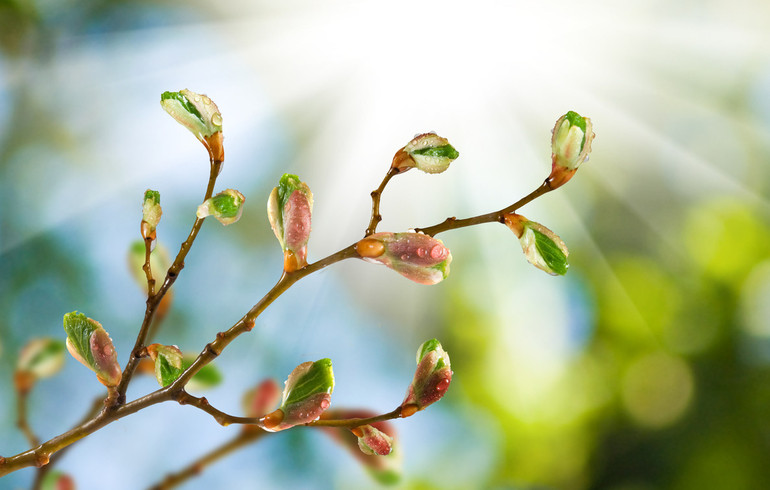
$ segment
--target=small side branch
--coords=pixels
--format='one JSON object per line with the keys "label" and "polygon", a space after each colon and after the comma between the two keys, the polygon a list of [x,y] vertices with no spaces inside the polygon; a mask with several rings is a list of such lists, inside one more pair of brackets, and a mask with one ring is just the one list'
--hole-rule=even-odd
{"label": "small side branch", "polygon": [[208,401],[205,397],[196,397],[182,390],[176,399],[179,404],[184,405],[190,405],[199,409],[209,414],[222,426],[228,426],[232,424],[246,424],[255,425],[259,423],[259,418],[233,416],[215,408]]}
{"label": "small side branch", "polygon": [[391,168],[388,171],[380,185],[377,189],[371,192],[372,202],[372,209],[371,218],[367,229],[364,236],[372,235],[376,230],[377,225],[382,219],[379,208],[382,194],[384,190],[391,178],[399,173],[398,168]]}

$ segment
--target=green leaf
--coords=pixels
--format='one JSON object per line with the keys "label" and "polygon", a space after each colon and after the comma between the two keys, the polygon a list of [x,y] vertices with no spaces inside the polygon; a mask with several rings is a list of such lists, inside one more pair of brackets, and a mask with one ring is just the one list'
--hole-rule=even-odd
{"label": "green leaf", "polygon": [[453,160],[459,157],[459,152],[450,145],[448,144],[442,146],[432,147],[428,147],[420,149],[414,150],[410,153],[414,154],[435,157],[448,158]]}
{"label": "green leaf", "polygon": [[83,359],[87,362],[87,365],[92,367],[95,365],[93,355],[90,348],[90,338],[94,331],[98,328],[94,321],[90,319],[84,314],[75,311],[64,315],[63,323],[65,331],[70,342]]}
{"label": "green leaf", "polygon": [[297,175],[285,173],[279,181],[278,190],[279,213],[282,215],[286,204],[294,191],[301,188],[301,181]]}
{"label": "green leaf", "polygon": [[220,217],[229,218],[236,216],[238,213],[240,206],[235,197],[229,194],[222,193],[212,197],[212,203],[216,211],[220,213]]}
{"label": "green leaf", "polygon": [[535,237],[535,245],[537,250],[549,268],[556,274],[563,275],[567,272],[568,266],[568,262],[567,257],[559,246],[547,236],[533,227],[531,230]]}
{"label": "green leaf", "polygon": [[159,382],[164,388],[172,383],[183,373],[184,369],[178,368],[171,364],[166,356],[161,355],[156,359],[159,366],[160,377]]}
{"label": "green leaf", "polygon": [[145,202],[149,200],[154,204],[160,204],[160,193],[157,191],[151,190],[149,189],[145,192],[144,199]]}
{"label": "green leaf", "polygon": [[320,393],[331,393],[334,386],[334,377],[332,367],[332,361],[327,358],[314,362],[310,367],[292,386],[288,387],[289,391],[285,396],[284,406],[300,402],[305,399],[313,395]]}
{"label": "green leaf", "polygon": [[167,91],[162,93],[161,98],[161,102],[168,99],[174,100],[180,103],[186,111],[198,118],[202,124],[206,125],[202,115],[194,105],[184,95],[179,92],[173,92]]}

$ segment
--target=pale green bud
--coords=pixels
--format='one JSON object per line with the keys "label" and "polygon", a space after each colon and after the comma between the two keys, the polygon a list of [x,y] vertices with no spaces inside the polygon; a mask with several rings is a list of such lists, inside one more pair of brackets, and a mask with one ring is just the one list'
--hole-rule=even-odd
{"label": "pale green bud", "polygon": [[232,189],[227,189],[208,199],[198,207],[196,214],[198,218],[204,218],[208,216],[213,216],[224,225],[228,225],[237,222],[241,216],[245,197],[239,191]]}
{"label": "pale green bud", "polygon": [[403,172],[415,167],[424,172],[433,174],[445,171],[454,160],[460,155],[449,143],[447,139],[439,136],[434,133],[425,133],[417,136],[395,154],[391,167]]}
{"label": "pale green bud", "polygon": [[170,114],[174,119],[189,130],[206,146],[212,158],[220,162],[224,160],[224,154],[222,144],[222,117],[215,103],[207,96],[184,89],[177,92],[164,92],[161,96],[161,104],[164,110]]}
{"label": "pale green bud", "polygon": [[28,342],[21,350],[17,364],[17,371],[30,373],[37,379],[41,379],[50,377],[58,373],[64,364],[65,356],[65,343],[57,339],[49,338],[36,338]]}
{"label": "pale green bud", "polygon": [[271,192],[267,205],[268,218],[272,229],[284,252],[284,270],[291,272],[303,267],[307,264],[307,244],[311,230],[313,195],[307,184],[303,182],[295,175],[286,173],[282,176],[277,187]]}
{"label": "pale green bud", "polygon": [[162,216],[162,210],[160,204],[160,193],[149,189],[145,192],[143,204],[143,219],[141,225],[141,229],[142,237],[146,239],[150,238],[154,240],[156,235],[156,228]]}
{"label": "pale green bud", "polygon": [[530,263],[542,270],[552,275],[565,275],[569,266],[568,261],[569,250],[560,237],[541,224],[531,221],[520,215],[513,213],[504,216],[506,225],[515,233],[518,238],[525,256]]}
{"label": "pale green bud", "polygon": [[168,346],[155,343],[147,346],[147,351],[154,363],[154,373],[159,384],[163,387],[167,386],[175,381],[183,372],[183,354],[177,346]]}

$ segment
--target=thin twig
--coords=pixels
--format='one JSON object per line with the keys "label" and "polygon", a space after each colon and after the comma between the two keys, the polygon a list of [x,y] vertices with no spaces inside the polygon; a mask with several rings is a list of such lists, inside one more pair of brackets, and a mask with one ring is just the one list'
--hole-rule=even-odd
{"label": "thin twig", "polygon": [[30,426],[27,417],[27,409],[28,391],[24,390],[20,391],[17,390],[17,426],[27,439],[31,446],[35,446],[39,445],[39,439]]}
{"label": "thin twig", "polygon": [[365,237],[375,233],[377,225],[382,219],[379,209],[381,197],[384,190],[391,178],[399,173],[398,168],[390,167],[379,187],[375,190],[371,192],[372,206],[371,218],[365,233]]}
{"label": "thin twig", "polygon": [[[121,381],[117,390],[118,395],[115,401],[116,406],[125,403],[125,393],[142,355],[149,329],[158,306],[165,295],[175,281],[184,266],[184,261],[202,225],[205,218],[196,218],[188,238],[183,243],[177,256],[168,271],[162,286],[156,294],[148,294],[147,304],[144,318],[127,364],[123,371]],[[210,173],[204,201],[212,196],[217,177],[221,168],[222,162],[212,160],[210,166]]]}
{"label": "thin twig", "polygon": [[391,412],[367,418],[335,419],[320,419],[303,425],[310,427],[329,427],[352,428],[384,421],[401,418],[402,410],[401,405]]}
{"label": "thin twig", "polygon": [[515,211],[526,204],[543,195],[551,191],[552,189],[547,178],[540,186],[528,195],[511,205],[498,211],[464,219],[459,219],[451,217],[438,224],[424,228],[416,228],[415,231],[424,233],[431,236],[450,230],[491,222],[504,222],[504,216]]}

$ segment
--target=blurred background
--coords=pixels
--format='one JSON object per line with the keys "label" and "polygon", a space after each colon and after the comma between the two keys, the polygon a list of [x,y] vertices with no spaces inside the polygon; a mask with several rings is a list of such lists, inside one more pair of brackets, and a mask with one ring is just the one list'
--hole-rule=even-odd
{"label": "blurred background", "polygon": [[[144,313],[144,298],[127,265],[127,250],[139,236],[143,190],[159,189],[164,210],[158,240],[175,254],[190,229],[208,177],[207,154],[198,142],[158,107],[161,92],[186,88],[210,95],[223,113],[227,161],[216,188],[237,187],[247,198],[242,221],[227,228],[207,219],[175,289],[174,305],[156,340],[193,353],[239,318],[279,279],[282,256],[264,213],[267,196],[284,171],[300,175],[316,195],[309,258],[316,261],[362,237],[371,211],[369,192],[378,186],[395,152],[419,132],[434,131],[449,138],[462,156],[440,176],[410,172],[392,181],[383,197],[381,230],[398,231],[501,209],[536,188],[550,171],[550,131],[557,118],[570,109],[592,118],[596,135],[591,158],[565,187],[521,209],[522,214],[555,230],[570,247],[571,268],[565,277],[550,277],[527,263],[512,232],[491,223],[440,235],[454,256],[450,278],[432,288],[415,284],[382,267],[351,260],[309,277],[283,296],[216,361],[225,380],[205,395],[218,408],[239,414],[241,394],[267,376],[282,381],[296,364],[325,357],[333,359],[337,383],[332,405],[388,411],[401,402],[414,369],[414,352],[424,340],[437,336],[451,356],[454,379],[445,400],[396,425],[403,468],[401,488],[770,489],[770,54],[770,4],[761,0],[661,1],[360,1],[204,2],[200,1],[2,0],[0,9],[0,455],[10,456],[29,448],[16,421],[12,375],[20,346],[38,335],[63,338],[62,315],[76,309],[101,322],[111,335],[124,365]],[[81,441],[56,464],[83,488],[143,489],[237,434],[196,409],[166,404],[122,420]],[[267,438],[213,466],[183,488],[367,488],[376,485],[352,457],[318,431],[299,429]],[[91,373],[69,358],[61,375],[38,384],[30,399],[30,423],[44,441],[76,424],[101,389]],[[1,488],[28,488],[35,472],[29,468],[3,478]],[[156,380],[144,376],[131,385],[129,398],[155,390]]]}

